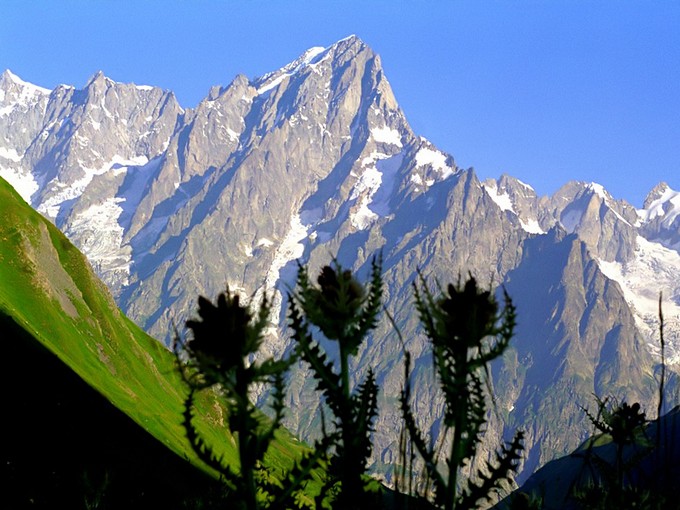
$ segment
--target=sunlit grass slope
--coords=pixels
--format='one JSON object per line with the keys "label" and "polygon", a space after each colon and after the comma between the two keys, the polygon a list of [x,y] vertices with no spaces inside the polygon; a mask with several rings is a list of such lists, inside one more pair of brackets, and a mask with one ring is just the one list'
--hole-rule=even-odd
{"label": "sunlit grass slope", "polygon": [[[105,287],[97,278],[83,255],[50,223],[30,208],[4,180],[0,180],[0,313],[10,318],[33,339],[59,359],[102,396],[173,452],[197,466],[202,466],[187,442],[181,422],[185,390],[175,368],[173,354],[127,319],[119,310]],[[218,404],[206,400],[203,407],[205,418],[205,439],[215,446],[228,462],[237,463],[234,442],[226,436],[223,412]],[[275,469],[291,464],[291,457],[300,453],[301,447],[294,438],[282,434],[267,462]],[[22,360],[8,360],[11,364],[21,367],[22,377],[30,377],[30,364]]]}

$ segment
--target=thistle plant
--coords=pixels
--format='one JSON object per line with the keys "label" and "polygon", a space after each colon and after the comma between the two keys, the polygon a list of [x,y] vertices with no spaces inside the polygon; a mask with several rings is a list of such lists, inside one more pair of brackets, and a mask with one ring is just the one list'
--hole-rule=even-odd
{"label": "thistle plant", "polygon": [[414,414],[411,410],[410,355],[406,352],[405,373],[405,384],[400,396],[400,405],[406,429],[415,448],[423,459],[427,476],[431,480],[435,506],[449,510],[457,508],[476,508],[479,503],[489,499],[493,492],[499,490],[517,468],[522,449],[523,433],[518,431],[513,440],[496,453],[496,463],[488,463],[473,476],[463,480],[462,469],[470,465],[482,440],[487,416],[489,363],[501,355],[507,348],[515,327],[515,308],[506,293],[504,310],[500,312],[492,292],[479,290],[475,279],[471,277],[462,285],[450,285],[436,298],[428,289],[421,274],[420,287],[414,282],[415,301],[420,321],[431,344],[434,366],[445,403],[443,421],[450,440],[450,450],[446,459],[446,471],[442,473],[438,464],[439,454],[418,428]]}
{"label": "thistle plant", "polygon": [[[365,380],[355,388],[350,387],[349,361],[351,356],[355,356],[370,330],[376,327],[382,293],[381,258],[373,258],[371,266],[370,281],[366,286],[357,281],[349,270],[344,270],[337,261],[323,268],[317,280],[318,286],[311,284],[307,268],[299,266],[296,289],[289,296],[289,318],[298,355],[308,364],[328,407],[333,415],[333,430],[323,430],[324,435],[333,446],[329,469],[332,479],[339,482],[337,498],[332,507],[342,509],[365,507],[365,489],[362,477],[366,470],[367,462],[372,450],[371,435],[373,428],[373,421],[377,414],[378,387],[373,373],[370,369]],[[314,326],[328,339],[337,343],[340,369],[336,372],[332,359],[321,347],[311,334]]]}
{"label": "thistle plant", "polygon": [[[276,483],[262,465],[263,458],[283,419],[285,391],[284,375],[294,359],[278,360],[270,358],[260,362],[253,361],[264,339],[263,333],[268,324],[270,303],[265,295],[256,313],[241,303],[239,295],[228,290],[220,294],[215,305],[202,296],[198,298],[198,319],[189,320],[186,324],[192,333],[191,339],[185,343],[176,335],[175,350],[184,380],[190,389],[185,402],[184,427],[191,445],[198,457],[218,472],[233,495],[234,503],[240,508],[251,510],[262,508],[287,508],[292,505],[296,491],[300,489],[321,456],[312,452],[283,477],[282,483]],[[196,393],[216,387],[224,400],[228,417],[228,426],[238,445],[239,467],[235,469],[216,456],[211,446],[204,441],[194,422]],[[271,392],[273,418],[265,420],[248,395],[254,385],[263,383],[271,385]]]}
{"label": "thistle plant", "polygon": [[[610,437],[614,448],[615,457],[612,463],[594,452],[595,441],[591,440],[584,456],[587,465],[596,468],[585,485],[575,485],[572,491],[573,498],[584,508],[601,509],[616,507],[652,508],[652,502],[649,491],[639,489],[627,478],[640,463],[652,450],[652,443],[645,437],[644,428],[648,421],[639,403],[629,404],[625,402],[619,403],[609,398],[602,399],[596,396],[597,411],[595,415],[583,407],[582,409],[597,431]],[[636,451],[624,459],[624,452],[630,445],[635,445]]]}
{"label": "thistle plant", "polygon": [[614,444],[621,447],[632,443],[636,440],[636,436],[642,432],[644,425],[648,422],[638,402],[630,405],[624,401],[620,405],[616,404],[608,405],[610,398],[601,399],[596,397],[598,408],[597,416],[592,415],[587,409],[583,409],[591,422],[600,433],[604,433],[610,435]]}

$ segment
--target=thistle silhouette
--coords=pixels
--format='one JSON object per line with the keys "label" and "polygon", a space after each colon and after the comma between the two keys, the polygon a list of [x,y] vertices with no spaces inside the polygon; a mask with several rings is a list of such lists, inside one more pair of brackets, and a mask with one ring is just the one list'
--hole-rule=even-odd
{"label": "thistle silhouette", "polygon": [[505,309],[499,313],[497,303],[490,291],[479,290],[475,279],[471,277],[462,285],[448,285],[439,297],[432,296],[421,274],[420,287],[414,282],[416,306],[423,327],[430,341],[433,353],[434,365],[445,402],[444,419],[446,433],[450,433],[450,450],[446,460],[447,474],[441,472],[437,462],[438,452],[426,440],[416,423],[416,419],[410,407],[411,390],[410,377],[410,354],[406,352],[405,371],[405,384],[399,399],[406,429],[413,444],[423,459],[426,473],[433,486],[435,506],[449,510],[456,508],[475,508],[481,502],[488,500],[516,470],[522,449],[523,432],[518,431],[513,440],[496,453],[496,463],[487,463],[484,469],[477,472],[476,483],[472,478],[462,479],[460,470],[472,461],[483,436],[488,400],[492,397],[487,394],[488,364],[504,352],[513,334],[515,323],[515,309],[509,297],[505,293]]}
{"label": "thistle silhouette", "polygon": [[[304,266],[299,266],[296,291],[289,295],[289,317],[294,339],[299,356],[308,363],[317,382],[317,389],[321,391],[334,417],[334,431],[324,431],[324,436],[329,439],[334,448],[330,463],[331,482],[339,482],[337,499],[333,502],[333,508],[344,509],[366,508],[370,506],[362,477],[366,470],[367,462],[372,450],[371,437],[373,422],[377,414],[378,389],[373,372],[370,367],[366,379],[354,389],[350,388],[349,375],[349,357],[357,354],[359,347],[370,331],[376,327],[382,293],[381,260],[378,256],[372,260],[370,282],[365,286],[358,282],[349,270],[344,270],[337,261],[321,270],[316,286],[310,282],[307,270]],[[310,326],[316,326],[327,339],[337,342],[340,362],[340,373],[335,371],[328,355],[313,338]]]}
{"label": "thistle silhouette", "polygon": [[[284,375],[295,358],[280,360],[268,358],[260,362],[252,361],[262,344],[270,313],[270,302],[265,294],[256,312],[241,303],[240,296],[228,290],[219,295],[215,304],[203,297],[198,298],[198,319],[189,320],[186,324],[192,333],[191,339],[183,343],[176,334],[175,350],[183,378],[189,388],[189,394],[185,400],[184,427],[192,447],[201,459],[220,473],[224,482],[233,494],[232,503],[240,508],[251,510],[262,508],[288,508],[294,506],[295,495],[304,485],[324,454],[323,448],[311,452],[279,479],[274,478],[261,464],[277,430],[282,427],[285,393]],[[194,423],[196,393],[217,386],[227,408],[228,426],[238,445],[239,467],[235,469],[216,456],[210,445],[206,444]],[[265,420],[249,397],[253,385],[262,383],[271,385],[271,406],[273,413],[271,420]]]}

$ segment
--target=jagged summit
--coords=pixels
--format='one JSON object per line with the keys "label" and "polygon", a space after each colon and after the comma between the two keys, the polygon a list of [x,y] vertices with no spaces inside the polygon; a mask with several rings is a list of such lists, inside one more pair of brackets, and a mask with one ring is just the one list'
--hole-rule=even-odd
{"label": "jagged summit", "polygon": [[[322,72],[315,68],[320,62],[329,59],[333,61],[343,57],[342,64],[355,58],[358,53],[366,51],[370,58],[377,57],[367,45],[356,35],[350,35],[327,47],[315,46],[308,49],[297,58],[277,70],[272,71],[251,79],[240,74],[235,77],[231,84],[225,87],[217,85],[210,88],[206,100],[213,101],[232,86],[240,86],[246,83],[255,89],[253,96],[267,93],[281,84],[282,81],[306,70],[311,69],[320,74]],[[337,66],[337,62],[331,65]]]}
{"label": "jagged summit", "polygon": [[265,93],[277,86],[286,78],[298,73],[307,67],[316,64],[322,57],[326,53],[326,49],[322,47],[314,47],[309,49],[299,58],[276,71],[266,74],[261,77],[255,79],[252,84],[257,90],[257,95]]}
{"label": "jagged summit", "polygon": [[665,194],[670,190],[672,192],[670,187],[664,180],[655,186],[647,195],[643,203],[643,209],[650,209],[652,203],[658,200]]}
{"label": "jagged summit", "polygon": [[[308,49],[299,57],[290,63],[275,71],[266,74],[253,80],[252,84],[257,90],[257,94],[264,94],[280,84],[282,80],[309,69],[319,71],[315,69],[318,64],[327,59],[331,60],[331,66],[337,67],[351,61],[362,61],[376,57],[371,49],[357,37],[353,35],[339,41],[328,47],[313,47]],[[366,54],[359,57],[362,53]]]}
{"label": "jagged summit", "polygon": [[168,94],[174,96],[174,93],[162,90],[158,87],[147,85],[138,85],[134,83],[125,83],[116,81],[109,77],[101,70],[99,70],[88,80],[83,90],[87,91],[92,90],[106,90],[110,88],[123,89],[129,89],[133,88],[142,93],[159,93]]}
{"label": "jagged summit", "polygon": [[86,88],[94,84],[103,83],[105,82],[114,83],[114,81],[107,77],[102,70],[99,70],[93,74],[86,84]]}
{"label": "jagged summit", "polygon": [[20,78],[14,74],[11,70],[7,69],[0,74],[0,88],[4,88],[8,86],[8,84],[12,83],[16,83],[20,81]]}
{"label": "jagged summit", "polygon": [[335,46],[346,44],[352,45],[355,44],[365,45],[365,44],[361,38],[356,34],[351,34],[337,41],[334,45]]}
{"label": "jagged summit", "polygon": [[52,91],[25,81],[7,69],[0,76],[0,120],[4,117],[8,118],[14,112],[26,112],[36,105],[42,108],[46,103],[48,98]]}
{"label": "jagged summit", "polygon": [[44,94],[48,94],[52,91],[46,88],[40,87],[31,83],[24,81],[10,70],[6,69],[0,76],[0,88],[4,89],[12,84],[29,90],[32,92],[36,92]]}
{"label": "jagged summit", "polygon": [[644,208],[637,211],[639,221],[645,236],[660,243],[664,246],[673,250],[680,250],[680,207],[680,192],[673,190],[667,183],[663,182],[657,185],[648,195],[644,203]]}

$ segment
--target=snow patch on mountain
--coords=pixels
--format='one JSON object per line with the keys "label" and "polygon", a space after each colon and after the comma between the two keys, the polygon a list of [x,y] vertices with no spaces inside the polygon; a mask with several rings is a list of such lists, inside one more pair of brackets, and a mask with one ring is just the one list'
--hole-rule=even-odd
{"label": "snow patch on mountain", "polygon": [[520,222],[522,229],[528,233],[533,234],[543,234],[547,233],[540,227],[540,225],[536,219],[530,219],[526,222],[520,218]]}
{"label": "snow patch on mountain", "polygon": [[239,134],[230,128],[228,126],[226,129],[227,134],[231,141],[236,142],[239,140]]}
{"label": "snow patch on mountain", "polygon": [[662,305],[664,318],[668,360],[671,363],[680,363],[680,254],[659,244],[638,236],[634,259],[626,263],[612,262],[598,260],[598,264],[604,275],[620,284],[626,300],[632,308],[638,327],[645,336],[652,352],[659,353],[659,293],[663,295]]}
{"label": "snow patch on mountain", "polygon": [[[544,234],[545,232],[540,226],[537,220],[532,218],[525,220],[516,212],[512,199],[508,193],[504,191],[500,193],[495,181],[490,180],[482,184],[482,187],[495,204],[503,211],[508,211],[514,214],[518,219],[523,230],[531,234]],[[532,189],[531,187],[521,182],[525,187]]]}
{"label": "snow patch on mountain", "polygon": [[402,147],[400,132],[395,129],[385,126],[381,128],[375,128],[371,129],[371,135],[376,142],[389,144],[394,145],[400,148]]}
{"label": "snow patch on mountain", "polygon": [[284,73],[267,83],[257,89],[256,94],[261,95],[269,91],[279,85],[286,77],[291,76],[292,73]]}
{"label": "snow patch on mountain", "polygon": [[[359,230],[363,230],[369,227],[378,217],[369,207],[372,193],[380,186],[380,173],[374,168],[368,170],[362,175],[362,179],[357,186],[370,189],[369,194],[362,197],[357,209],[350,215],[350,219],[353,226]],[[358,188],[355,188],[353,195],[356,194]],[[358,198],[354,196],[350,198]]]}
{"label": "snow patch on mountain", "polygon": [[440,173],[442,179],[445,179],[454,173],[454,169],[447,164],[447,156],[441,152],[427,147],[423,147],[418,150],[415,157],[416,165],[418,167],[424,167],[429,165]]}
{"label": "snow patch on mountain", "polygon": [[[119,157],[114,157],[115,162],[107,163],[108,170],[97,174],[111,172],[115,177],[125,173],[124,181],[118,190],[117,194],[76,213],[71,217],[65,232],[70,237],[77,240],[80,249],[88,258],[106,283],[112,287],[128,285],[132,260],[133,247],[125,241],[125,236],[135,211],[144,194],[149,180],[157,173],[162,157],[158,157],[142,165],[135,164],[145,162],[146,158],[142,157],[125,160]],[[139,245],[139,236],[135,240],[135,247]]]}
{"label": "snow patch on mountain", "polygon": [[608,194],[602,185],[599,184],[594,182],[592,182],[587,185],[588,189],[592,191],[604,200],[606,201],[610,198]]}
{"label": "snow patch on mountain", "polygon": [[147,189],[149,181],[156,175],[160,167],[162,160],[162,156],[158,156],[141,166],[132,166],[120,167],[118,171],[125,171],[126,175],[124,182],[118,191],[118,196],[123,199],[121,201],[122,214],[117,218],[118,223],[127,231],[133,216]]}
{"label": "snow patch on mountain", "polygon": [[[262,301],[264,291],[269,294],[273,291],[273,297],[271,297],[271,312],[272,322],[265,332],[269,337],[266,345],[267,355],[277,354],[284,345],[281,336],[276,334],[283,305],[283,297],[282,286],[286,284],[292,284],[296,273],[295,269],[287,271],[289,264],[303,256],[305,248],[304,242],[307,238],[310,226],[305,224],[302,217],[304,212],[297,214],[293,214],[291,218],[288,231],[275,253],[274,258],[265,278],[264,286],[256,292],[253,300],[256,304]],[[258,246],[268,247],[273,245],[272,241],[262,237],[258,242]]]}
{"label": "snow patch on mountain", "polygon": [[403,153],[399,153],[388,158],[376,161],[376,169],[381,173],[381,185],[372,196],[372,200],[370,207],[374,212],[383,217],[390,214],[389,204],[389,200],[392,196],[395,188],[398,171],[403,163],[404,157]]}
{"label": "snow patch on mountain", "polygon": [[513,214],[517,214],[514,208],[512,201],[510,197],[507,193],[499,193],[496,187],[489,186],[483,183],[482,186],[492,200],[499,206],[502,211],[509,211],[513,213]]}
{"label": "snow patch on mountain", "polygon": [[532,192],[535,192],[534,188],[530,185],[520,180],[515,178],[515,181],[522,186]]}
{"label": "snow patch on mountain", "polygon": [[389,155],[377,152],[373,152],[370,156],[362,160],[363,171],[354,187],[350,196],[350,200],[359,200],[359,204],[355,211],[350,215],[350,220],[355,229],[362,230],[367,228],[380,216],[386,216],[390,213],[388,202],[395,185],[396,175],[403,160],[403,154]]}
{"label": "snow patch on mountain", "polygon": [[15,149],[11,148],[0,147],[0,157],[14,162],[19,162],[23,159],[23,155],[19,155]]}
{"label": "snow patch on mountain", "polygon": [[312,47],[305,52],[300,58],[275,72],[266,74],[257,81],[256,86],[256,94],[259,95],[266,93],[276,87],[287,77],[292,76],[311,64],[317,63],[319,56],[325,52],[327,48],[321,47]]}
{"label": "snow patch on mountain", "polygon": [[39,189],[38,183],[30,172],[19,169],[5,167],[0,164],[0,177],[4,178],[19,194],[23,200],[30,204],[32,195]]}
{"label": "snow patch on mountain", "polygon": [[113,278],[123,285],[127,285],[130,269],[132,251],[130,246],[123,246],[123,240],[124,228],[118,224],[118,219],[123,211],[119,204],[125,200],[122,198],[115,197],[106,199],[101,203],[92,205],[74,217],[65,233],[68,237],[77,236],[80,248],[88,257],[92,264],[107,283]]}
{"label": "snow patch on mountain", "polygon": [[300,214],[294,214],[291,218],[288,232],[277,249],[272,263],[265,279],[265,287],[268,289],[276,288],[278,283],[282,276],[281,271],[287,264],[300,258],[304,252],[304,246],[303,242],[306,238],[308,233],[309,227],[302,222]]}
{"label": "snow patch on mountain", "polygon": [[141,166],[147,164],[149,159],[144,156],[136,156],[129,159],[116,155],[113,158],[98,168],[89,168],[79,160],[78,162],[83,173],[82,177],[70,183],[64,183],[57,179],[49,183],[46,187],[51,188],[56,191],[39,205],[37,210],[49,218],[56,219],[64,202],[80,197],[87,186],[95,176],[103,174],[112,170],[119,171],[130,166]]}

